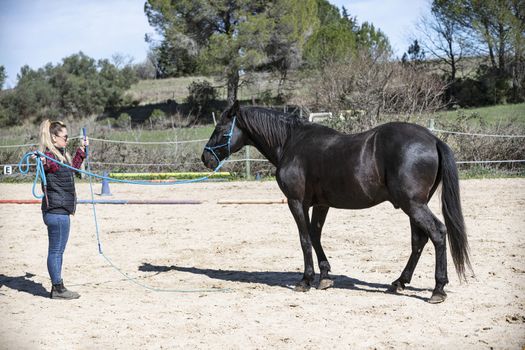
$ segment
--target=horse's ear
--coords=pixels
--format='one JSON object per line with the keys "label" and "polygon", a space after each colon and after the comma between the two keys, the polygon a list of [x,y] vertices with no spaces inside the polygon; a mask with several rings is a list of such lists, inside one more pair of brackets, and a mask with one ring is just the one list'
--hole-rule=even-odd
{"label": "horse's ear", "polygon": [[231,112],[232,110],[232,115],[237,115],[237,113],[238,113],[240,109],[240,105],[238,100],[235,100],[235,101],[232,107]]}
{"label": "horse's ear", "polygon": [[234,100],[236,101],[225,111],[225,117],[228,118],[232,118],[238,114],[240,110],[240,105],[238,100]]}

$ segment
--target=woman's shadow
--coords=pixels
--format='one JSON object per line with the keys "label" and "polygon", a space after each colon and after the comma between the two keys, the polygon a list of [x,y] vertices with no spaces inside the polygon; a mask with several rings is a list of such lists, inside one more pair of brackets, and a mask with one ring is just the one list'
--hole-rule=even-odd
{"label": "woman's shadow", "polygon": [[[204,275],[214,279],[237,282],[252,283],[261,283],[270,286],[275,286],[289,289],[293,289],[293,285],[299,281],[302,277],[302,273],[294,272],[252,271],[204,269],[195,267],[169,266],[161,266],[148,263],[143,263],[137,270],[147,272],[154,272],[157,274],[168,272],[173,270],[188,273]],[[330,275],[335,282],[334,288],[364,291],[371,293],[391,293],[391,285],[378,283],[368,282],[342,275]],[[428,289],[423,289],[407,286],[406,289],[415,292],[432,291]],[[416,295],[399,294],[401,295],[425,301],[429,299]]]}
{"label": "woman's shadow", "polygon": [[20,292],[24,292],[35,296],[48,297],[49,293],[44,287],[41,283],[36,283],[30,279],[36,275],[26,272],[26,274],[22,276],[7,276],[3,274],[0,274],[0,294],[4,294],[1,291],[2,287],[6,287]]}

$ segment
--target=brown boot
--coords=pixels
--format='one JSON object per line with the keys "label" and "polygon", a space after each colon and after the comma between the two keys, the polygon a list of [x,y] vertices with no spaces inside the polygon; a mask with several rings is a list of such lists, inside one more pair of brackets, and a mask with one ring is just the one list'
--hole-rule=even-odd
{"label": "brown boot", "polygon": [[53,284],[52,289],[50,295],[51,299],[62,299],[64,300],[77,299],[81,296],[77,293],[66,289],[62,281],[58,284]]}

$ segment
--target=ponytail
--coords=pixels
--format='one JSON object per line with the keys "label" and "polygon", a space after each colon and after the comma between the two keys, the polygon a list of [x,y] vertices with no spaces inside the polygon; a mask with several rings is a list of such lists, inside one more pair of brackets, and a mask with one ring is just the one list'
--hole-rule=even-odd
{"label": "ponytail", "polygon": [[66,128],[66,126],[63,122],[59,121],[55,121],[51,122],[48,118],[41,123],[40,128],[39,136],[40,140],[39,145],[39,151],[43,153],[47,151],[51,152],[55,157],[55,158],[64,163],[70,163],[70,155],[66,152],[63,154],[58,150],[54,144],[52,136],[57,134],[61,129]]}

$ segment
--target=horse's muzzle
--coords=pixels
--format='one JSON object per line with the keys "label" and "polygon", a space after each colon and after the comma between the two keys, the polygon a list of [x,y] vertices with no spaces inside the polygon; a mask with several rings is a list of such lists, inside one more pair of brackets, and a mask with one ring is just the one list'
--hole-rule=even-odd
{"label": "horse's muzzle", "polygon": [[210,151],[206,150],[204,150],[202,154],[201,159],[203,163],[206,167],[210,169],[214,169],[218,166],[218,162],[217,160]]}

